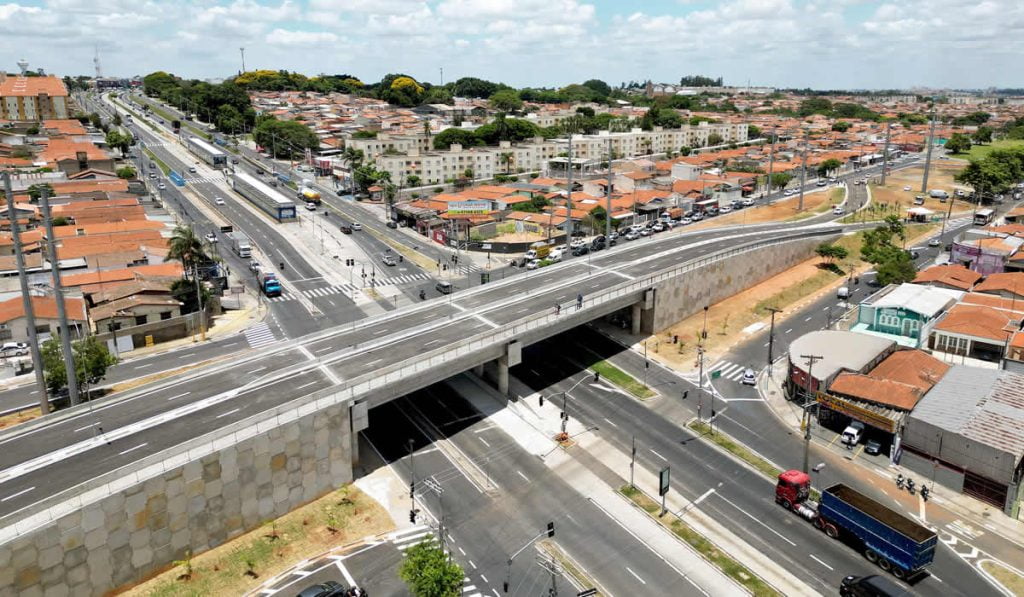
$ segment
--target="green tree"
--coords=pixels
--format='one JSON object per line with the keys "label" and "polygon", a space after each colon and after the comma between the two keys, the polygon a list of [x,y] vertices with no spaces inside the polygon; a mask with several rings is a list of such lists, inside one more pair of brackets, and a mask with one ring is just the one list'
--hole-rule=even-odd
{"label": "green tree", "polygon": [[455,81],[451,86],[451,94],[456,97],[477,98],[488,98],[505,86],[500,84],[472,77],[464,77]]}
{"label": "green tree", "polygon": [[491,95],[488,101],[491,109],[502,112],[513,112],[522,108],[523,103],[516,91],[509,89],[502,89]]}
{"label": "green tree", "polygon": [[815,253],[820,257],[821,257],[826,264],[830,265],[837,261],[844,259],[849,255],[847,249],[841,246],[828,243],[822,243],[815,249]]}
{"label": "green tree", "polygon": [[114,118],[113,116],[112,123],[116,126],[121,126],[123,122],[120,114],[119,113],[115,113]]}
{"label": "green tree", "polygon": [[319,138],[310,128],[298,121],[280,121],[274,118],[269,118],[264,120],[254,129],[253,134],[255,142],[274,153],[276,158],[293,158],[301,156],[307,148],[317,150],[320,144]]}
{"label": "green tree", "polygon": [[833,123],[831,127],[831,131],[841,132],[845,132],[852,127],[851,123],[844,121],[838,121]]}
{"label": "green tree", "polygon": [[439,548],[433,541],[424,541],[406,550],[406,556],[399,570],[399,576],[406,584],[414,597],[458,597],[462,592],[462,584],[464,577],[464,570]]}
{"label": "green tree", "polygon": [[793,175],[787,172],[774,172],[771,176],[771,185],[772,187],[780,190],[785,188],[794,177]]}
{"label": "green tree", "polygon": [[499,114],[494,121],[480,127],[475,131],[475,135],[481,143],[489,145],[496,145],[501,141],[520,141],[532,138],[539,134],[539,129],[535,124],[523,119],[507,118]]}
{"label": "green tree", "polygon": [[48,191],[48,196],[52,197],[54,194],[54,188],[48,183],[37,183],[29,186],[27,189],[31,202],[38,202],[38,201],[44,188]]}
{"label": "green tree", "polygon": [[682,146],[681,148],[680,146],[679,154],[682,156],[689,156],[692,152],[693,151],[691,147],[686,146]]}
{"label": "green tree", "polygon": [[406,177],[406,182],[409,187],[419,187],[422,181],[420,176],[416,175],[410,175]]}
{"label": "green tree", "polygon": [[447,150],[453,144],[460,144],[465,148],[484,144],[477,134],[473,131],[457,128],[449,128],[434,136],[433,141],[433,148],[441,150]]}
{"label": "green tree", "polygon": [[755,125],[748,125],[748,139],[754,139],[762,137],[762,129]]}
{"label": "green tree", "polygon": [[712,133],[708,136],[707,143],[708,146],[716,146],[721,144],[724,140],[722,136],[716,133]]}
{"label": "green tree", "polygon": [[595,93],[591,88],[578,84],[571,84],[559,90],[558,95],[562,101],[570,103],[579,103],[592,101],[598,98]]}
{"label": "green tree", "polygon": [[135,178],[136,174],[136,170],[130,166],[126,166],[116,170],[116,174],[119,178],[123,179],[128,180]]}
{"label": "green tree", "polygon": [[830,158],[824,161],[817,167],[817,173],[819,178],[825,177],[839,169],[842,165],[842,162],[834,158]]}
{"label": "green tree", "polygon": [[97,129],[102,128],[102,120],[99,114],[95,112],[89,114],[89,121],[92,126]]}
{"label": "green tree", "polygon": [[118,149],[124,157],[130,147],[131,141],[130,137],[116,130],[112,129],[106,134],[105,139],[106,142],[109,147]]}
{"label": "green tree", "polygon": [[26,129],[26,134],[29,135],[37,135],[40,133],[40,129],[38,125],[33,125]]}
{"label": "green tree", "polygon": [[893,256],[878,264],[876,271],[876,279],[881,285],[908,283],[913,281],[916,277],[918,272],[914,264],[909,255],[905,252],[901,251],[900,253]]}
{"label": "green tree", "polygon": [[[174,281],[171,285],[170,290],[171,296],[182,303],[181,310],[182,315],[197,312],[200,304],[197,298],[195,280],[180,279]],[[199,288],[202,295],[202,305],[208,305],[211,297],[210,291],[204,284],[200,284]]]}
{"label": "green tree", "polygon": [[195,268],[202,264],[210,261],[202,240],[190,226],[178,224],[173,231],[168,244],[168,259],[180,261],[186,273],[191,274]]}
{"label": "green tree", "polygon": [[611,87],[604,81],[597,79],[591,79],[584,82],[582,86],[586,87],[593,91],[595,97],[602,99],[607,98],[611,93]]}
{"label": "green tree", "polygon": [[[108,368],[117,362],[117,358],[110,354],[105,344],[98,341],[94,335],[72,343],[76,380],[83,396],[87,396],[90,387],[103,379]],[[67,376],[61,342],[56,338],[50,338],[41,346],[41,353],[45,383],[50,393],[56,393],[67,386]]]}
{"label": "green tree", "polygon": [[969,137],[962,133],[953,133],[947,141],[945,145],[946,152],[947,151],[954,154],[967,152],[971,149],[972,143]]}
{"label": "green tree", "polygon": [[971,136],[972,141],[977,144],[991,143],[993,135],[993,131],[992,128],[985,126],[979,126],[978,128]]}

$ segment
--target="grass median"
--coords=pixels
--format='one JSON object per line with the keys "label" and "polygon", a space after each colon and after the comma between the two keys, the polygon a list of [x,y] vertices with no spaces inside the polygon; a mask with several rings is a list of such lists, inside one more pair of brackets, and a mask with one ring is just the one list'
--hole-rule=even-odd
{"label": "grass median", "polygon": [[[161,170],[165,176],[169,174],[170,170],[169,166],[157,157],[154,152],[145,147],[144,152],[152,161],[156,163]],[[140,177],[141,175],[144,173],[140,173]]]}
{"label": "grass median", "polygon": [[121,595],[160,597],[214,595],[240,595],[304,560],[326,552],[335,547],[351,544],[363,538],[392,530],[394,525],[389,515],[377,502],[351,485],[347,485],[274,521],[268,521],[258,528],[204,553],[175,562],[174,567],[126,591]]}
{"label": "grass median", "polygon": [[589,368],[602,377],[636,397],[643,400],[653,397],[655,394],[651,389],[629,374],[608,362],[603,360],[592,364]]}
{"label": "grass median", "polygon": [[981,567],[1015,596],[1024,596],[1024,577],[1018,572],[991,560],[981,562]]}
{"label": "grass median", "polygon": [[738,561],[720,550],[709,540],[673,514],[668,513],[663,516],[657,516],[661,509],[660,504],[636,488],[627,485],[619,488],[619,493],[645,511],[650,517],[689,545],[703,557],[725,574],[756,596],[761,597],[775,596],[782,597],[783,594],[772,587]]}

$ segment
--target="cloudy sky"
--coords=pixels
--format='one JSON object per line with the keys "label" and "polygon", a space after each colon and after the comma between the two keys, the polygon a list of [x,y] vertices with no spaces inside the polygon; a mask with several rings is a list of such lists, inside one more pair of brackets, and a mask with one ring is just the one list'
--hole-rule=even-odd
{"label": "cloudy sky", "polygon": [[99,45],[104,74],[126,76],[164,70],[189,78],[224,77],[241,69],[240,47],[245,47],[245,67],[299,71],[305,74],[350,73],[369,83],[390,72],[405,72],[427,82],[450,81],[462,76],[476,76],[520,86],[557,86],[598,77],[614,85],[628,80],[672,82],[689,73],[723,77],[727,84],[825,88],[960,87],[1024,87],[1024,0],[268,0],[0,0],[0,69],[15,71],[18,58],[57,74],[92,74],[93,47]]}

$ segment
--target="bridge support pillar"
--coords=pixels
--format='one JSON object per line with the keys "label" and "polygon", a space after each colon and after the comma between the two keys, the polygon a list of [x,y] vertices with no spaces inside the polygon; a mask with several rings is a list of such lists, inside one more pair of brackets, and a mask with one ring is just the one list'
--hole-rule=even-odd
{"label": "bridge support pillar", "polygon": [[349,415],[351,444],[351,465],[353,469],[359,468],[360,463],[358,441],[359,433],[368,427],[368,403],[364,401],[351,403]]}
{"label": "bridge support pillar", "polygon": [[507,356],[503,356],[496,361],[497,369],[497,389],[502,396],[508,397],[509,393],[509,364]]}
{"label": "bridge support pillar", "polygon": [[653,319],[655,304],[655,289],[649,288],[644,291],[642,300],[631,305],[631,335],[638,335],[642,332],[653,333]]}
{"label": "bridge support pillar", "polygon": [[641,328],[641,321],[643,305],[643,302],[638,302],[631,305],[631,335],[639,335]]}
{"label": "bridge support pillar", "polygon": [[485,372],[485,367],[481,364],[473,368],[473,372],[476,377],[483,379]]}

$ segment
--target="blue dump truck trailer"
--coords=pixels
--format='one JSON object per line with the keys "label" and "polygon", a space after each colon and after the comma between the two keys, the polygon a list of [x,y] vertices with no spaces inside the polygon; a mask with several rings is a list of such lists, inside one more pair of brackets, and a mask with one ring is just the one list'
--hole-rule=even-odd
{"label": "blue dump truck trailer", "polygon": [[266,297],[276,297],[281,295],[282,289],[280,282],[272,272],[267,272],[259,271],[257,274],[257,279],[261,290]]}
{"label": "blue dump truck trailer", "polygon": [[868,560],[901,580],[918,575],[933,561],[938,540],[937,533],[908,517],[843,484],[832,485],[821,492],[821,500],[819,504],[810,500],[810,477],[801,471],[790,470],[780,474],[776,488],[776,502],[804,517],[832,538],[848,540],[858,546]]}

